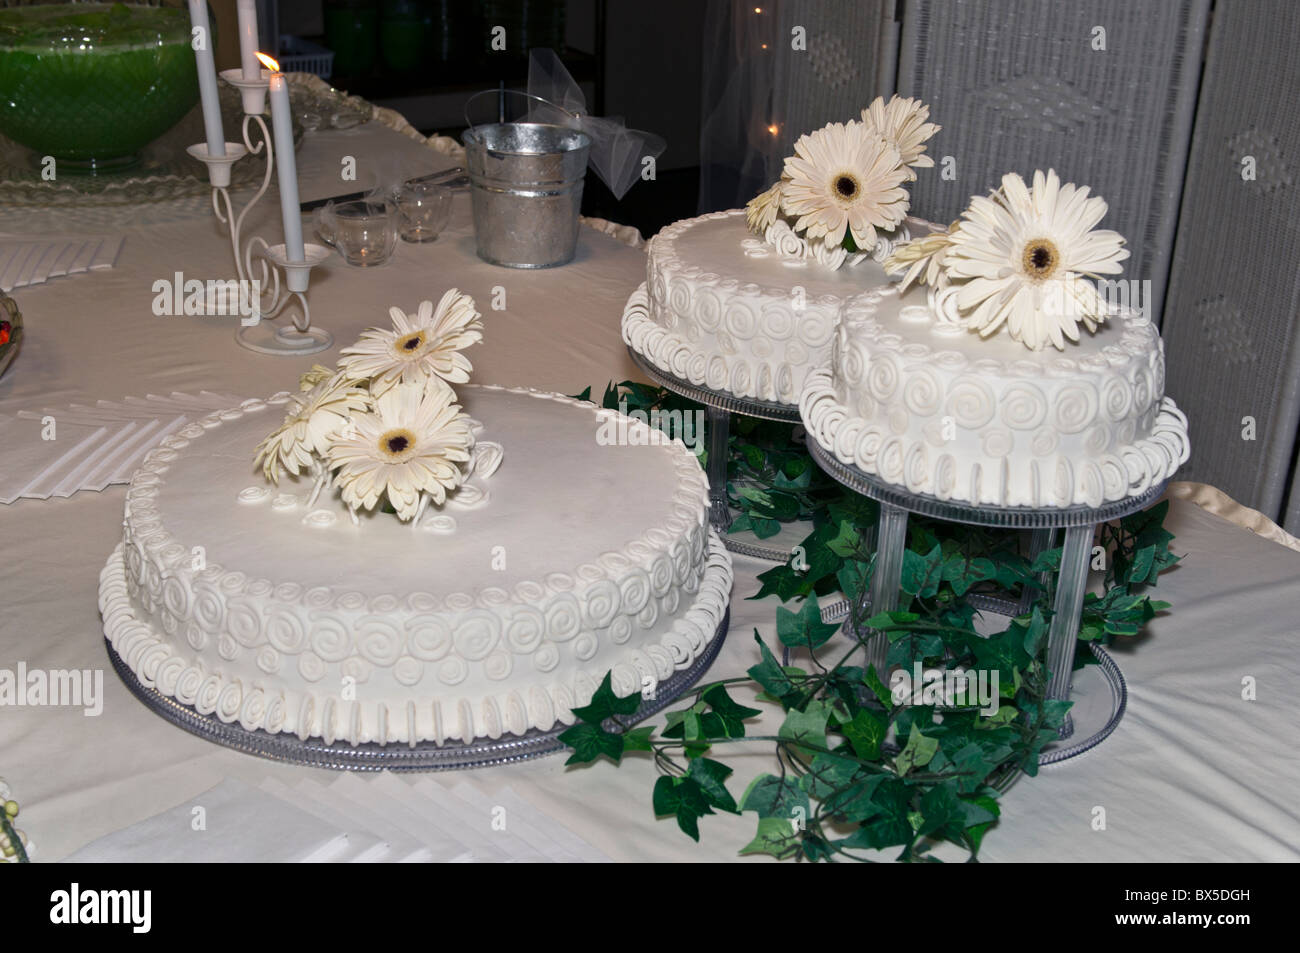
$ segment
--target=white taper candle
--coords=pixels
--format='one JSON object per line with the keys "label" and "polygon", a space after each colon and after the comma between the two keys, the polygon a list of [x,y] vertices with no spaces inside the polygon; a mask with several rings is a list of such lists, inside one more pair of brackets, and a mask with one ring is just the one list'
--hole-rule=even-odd
{"label": "white taper candle", "polygon": [[208,14],[206,0],[187,0],[192,26],[192,38],[191,45],[195,52],[202,111],[209,156],[226,156],[224,135],[213,55],[213,43]]}
{"label": "white taper candle", "polygon": [[287,80],[282,72],[271,72],[269,90],[274,146],[287,258],[291,262],[300,263],[305,261],[303,238],[292,129],[292,123]]}
{"label": "white taper candle", "polygon": [[[250,81],[261,78],[261,65],[256,55],[259,45],[256,4],[254,0],[237,0],[237,12],[242,78]],[[278,49],[271,49],[271,55],[278,55]]]}

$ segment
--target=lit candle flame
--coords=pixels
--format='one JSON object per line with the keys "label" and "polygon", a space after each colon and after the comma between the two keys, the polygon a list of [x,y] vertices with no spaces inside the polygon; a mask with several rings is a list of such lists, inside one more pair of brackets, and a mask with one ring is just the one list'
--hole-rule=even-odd
{"label": "lit candle flame", "polygon": [[777,125],[773,124],[768,126],[767,130],[770,134],[774,136],[778,134],[779,129]]}
{"label": "lit candle flame", "polygon": [[277,60],[259,51],[255,54],[262,64],[275,73],[281,69]]}

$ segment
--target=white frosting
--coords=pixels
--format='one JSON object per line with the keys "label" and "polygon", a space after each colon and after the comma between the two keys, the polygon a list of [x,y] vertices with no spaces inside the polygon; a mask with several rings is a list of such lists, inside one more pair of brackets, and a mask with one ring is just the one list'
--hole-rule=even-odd
{"label": "white frosting", "polygon": [[622,321],[623,340],[660,369],[693,384],[743,397],[793,404],[798,400],[807,371],[827,363],[839,311],[845,299],[866,289],[887,284],[889,278],[874,259],[835,270],[811,257],[785,257],[748,231],[743,210],[729,210],[678,222],[662,230],[649,244],[647,280],[629,300]]}
{"label": "white frosting", "polygon": [[596,435],[611,411],[545,393],[466,386],[459,393],[466,410],[486,423],[487,449],[474,463],[491,477],[491,497],[428,516],[417,530],[381,515],[345,520],[339,500],[326,493],[306,511],[312,478],[283,480],[277,495],[294,498],[294,506],[277,512],[271,499],[251,500],[240,493],[256,479],[249,451],[265,433],[270,418],[258,408],[245,408],[173,447],[151,451],[129,488],[123,539],[101,574],[100,604],[107,638],[147,686],[244,727],[352,742],[407,743],[497,736],[572,722],[572,707],[586,703],[605,672],[612,669],[619,694],[643,689],[689,665],[713,636],[729,602],[731,560],[707,524],[707,481],[695,457],[679,441],[603,447]]}
{"label": "white frosting", "polygon": [[914,492],[978,504],[1040,506],[1099,505],[1141,492],[1173,474],[1189,455],[1185,417],[1164,394],[1164,352],[1159,334],[1146,318],[1130,311],[1115,315],[1094,334],[1085,333],[1063,353],[1053,350],[1032,352],[1004,335],[986,339],[938,319],[927,302],[927,290],[915,286],[900,296],[896,284],[862,294],[846,304],[837,333],[830,367],[810,374],[800,402],[801,414],[813,437],[840,460]]}

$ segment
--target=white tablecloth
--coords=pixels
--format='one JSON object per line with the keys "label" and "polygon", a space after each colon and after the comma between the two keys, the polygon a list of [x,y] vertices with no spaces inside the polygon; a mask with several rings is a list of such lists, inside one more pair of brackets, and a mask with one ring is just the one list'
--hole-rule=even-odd
{"label": "white tablecloth", "polygon": [[[1300,654],[1294,606],[1300,601],[1300,556],[1179,499],[1167,521],[1185,561],[1161,580],[1159,595],[1175,606],[1139,639],[1114,651],[1131,690],[1128,713],[1114,736],[1093,752],[1017,784],[1004,799],[1002,824],[985,839],[986,860],[1279,860],[1300,858],[1300,762],[1295,753]],[[314,361],[329,362],[368,325],[384,323],[390,303],[409,309],[455,285],[475,296],[486,316],[486,342],[472,350],[476,381],[564,391],[636,376],[619,338],[620,310],[644,272],[644,252],[584,227],[574,264],[537,273],[492,267],[475,259],[467,196],[461,194],[448,232],[429,246],[400,245],[392,263],[366,271],[347,267],[336,257],[315,273],[310,294],[315,321],[336,335],[336,351],[295,359],[260,356],[235,345],[233,319],[153,317],[150,307],[156,278],[221,276],[229,272],[229,245],[209,215],[155,215],[156,225],[120,225],[126,239],[115,270],[58,280],[17,294],[28,332],[23,351],[0,383],[0,413],[141,394],[211,390],[258,396],[286,388]],[[269,777],[290,786],[306,776],[328,781],[327,772],[272,763],[216,747],[166,723],[131,696],[108,667],[96,605],[98,572],[121,533],[122,487],[49,501],[22,500],[0,508],[0,668],[104,669],[105,702],[98,718],[70,708],[0,708],[0,769],[23,806],[22,823],[46,861],[62,858],[96,838],[169,809],[230,778],[256,787]],[[487,789],[510,787],[614,859],[668,861],[728,859],[753,836],[754,815],[706,817],[699,846],[651,812],[652,765],[642,759],[566,770],[561,757],[475,772],[474,781]],[[335,178],[344,154],[414,172],[450,163],[372,123],[357,130],[311,134],[300,157],[304,199],[348,189]],[[748,601],[766,564],[738,557],[730,636],[713,668],[716,676],[736,675],[755,662],[754,628],[773,641],[775,600]],[[752,775],[771,768],[770,749],[758,744],[730,753],[737,796]],[[279,235],[278,204],[271,195],[251,227],[273,240]],[[0,212],[0,232],[23,234],[24,222],[45,220]],[[1257,700],[1242,700],[1247,676],[1257,683]],[[1096,807],[1105,808],[1106,830],[1093,830]],[[490,310],[497,289],[504,292],[505,309]]]}

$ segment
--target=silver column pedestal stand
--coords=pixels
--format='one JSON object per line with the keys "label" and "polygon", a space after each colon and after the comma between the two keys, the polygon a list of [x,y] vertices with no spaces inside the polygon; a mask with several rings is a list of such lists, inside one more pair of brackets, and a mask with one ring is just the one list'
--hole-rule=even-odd
{"label": "silver column pedestal stand", "polygon": [[[1098,745],[1115,730],[1126,708],[1127,692],[1122,674],[1109,653],[1096,644],[1091,647],[1100,664],[1081,673],[1078,685],[1072,684],[1072,669],[1096,525],[1140,511],[1160,499],[1168,480],[1141,493],[1097,507],[1077,506],[1062,508],[1002,507],[963,503],[911,492],[838,460],[832,453],[810,438],[806,444],[814,460],[833,478],[850,489],[879,502],[880,510],[876,532],[876,563],[869,592],[863,593],[864,607],[869,604],[873,614],[897,609],[909,513],[980,526],[1031,530],[1033,555],[1052,547],[1057,529],[1064,530],[1063,548],[1048,639],[1047,665],[1051,674],[1046,696],[1052,700],[1073,700],[1075,704],[1061,731],[1061,740],[1044,748],[1039,764],[1048,764],[1072,758]],[[1019,601],[983,596],[980,608],[1013,616],[1029,610],[1034,596],[1031,589]],[[877,633],[867,645],[868,662],[884,673],[888,645],[883,633]]]}
{"label": "silver column pedestal stand", "polygon": [[788,562],[792,554],[789,550],[749,543],[728,535],[728,529],[733,519],[727,496],[727,470],[730,417],[733,413],[766,420],[799,423],[801,419],[798,405],[741,398],[728,393],[694,385],[660,369],[629,346],[629,354],[639,369],[656,384],[678,395],[705,405],[708,440],[708,458],[706,472],[710,487],[710,522],[728,550],[739,554],[781,563]]}

